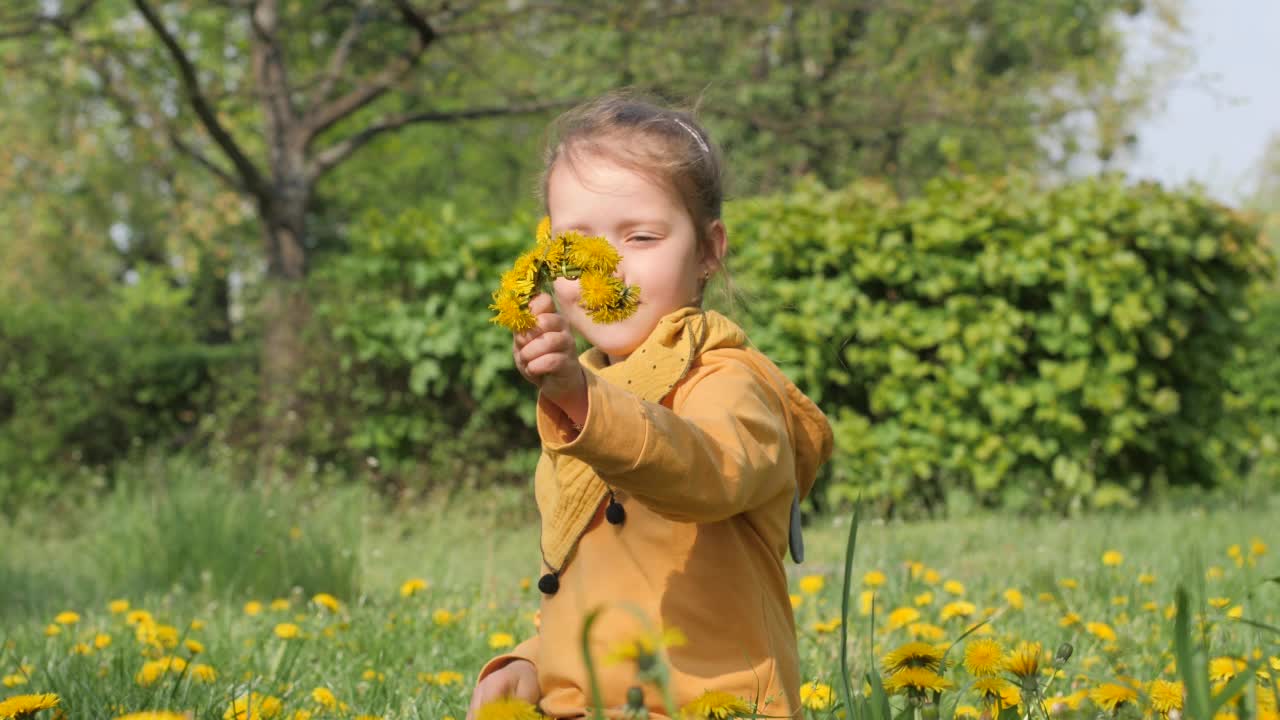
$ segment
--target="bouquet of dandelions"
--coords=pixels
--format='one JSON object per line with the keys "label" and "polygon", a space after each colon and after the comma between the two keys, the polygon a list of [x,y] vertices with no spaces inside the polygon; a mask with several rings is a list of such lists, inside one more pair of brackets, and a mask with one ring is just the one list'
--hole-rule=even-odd
{"label": "bouquet of dandelions", "polygon": [[554,280],[559,277],[580,281],[580,305],[596,323],[610,323],[625,319],[635,311],[639,296],[639,287],[625,285],[613,275],[621,257],[604,237],[587,237],[576,231],[566,231],[552,237],[549,217],[544,217],[536,229],[536,246],[522,254],[502,277],[500,286],[492,295],[494,303],[488,307],[497,314],[489,320],[516,333],[535,328],[536,320],[529,310],[529,301],[540,292],[551,292]]}

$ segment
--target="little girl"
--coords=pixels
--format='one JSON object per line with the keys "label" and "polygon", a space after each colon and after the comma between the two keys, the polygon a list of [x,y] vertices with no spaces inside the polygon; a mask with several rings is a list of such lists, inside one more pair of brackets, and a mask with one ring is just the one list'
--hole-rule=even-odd
{"label": "little girl", "polygon": [[[596,325],[578,304],[579,284],[562,278],[530,304],[538,326],[514,337],[514,362],[523,376],[538,387],[537,426],[543,449],[535,474],[535,495],[541,518],[539,589],[542,594],[539,633],[482,667],[467,718],[486,702],[511,695],[537,704],[549,718],[581,718],[590,710],[591,692],[580,639],[587,614],[602,609],[591,631],[591,651],[608,717],[622,717],[628,688],[637,684],[635,662],[605,663],[610,652],[654,628],[684,636],[666,649],[671,689],[678,707],[709,691],[727,691],[768,716],[791,716],[800,710],[797,646],[784,563],[787,548],[800,561],[798,505],[832,451],[829,421],[725,315],[701,309],[709,277],[722,270],[728,236],[722,218],[721,162],[718,151],[691,116],[624,93],[612,93],[564,114],[549,146],[542,188],[554,234],[568,230],[606,237],[622,255],[617,273],[627,285],[640,287],[636,312],[621,322]],[[667,718],[661,693],[650,687],[645,695],[651,718]],[[578,356],[573,332],[583,335],[593,347]]]}

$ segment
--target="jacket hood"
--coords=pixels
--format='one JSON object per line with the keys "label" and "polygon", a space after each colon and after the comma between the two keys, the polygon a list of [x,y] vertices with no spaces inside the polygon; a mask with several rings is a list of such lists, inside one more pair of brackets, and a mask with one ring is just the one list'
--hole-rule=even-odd
{"label": "jacket hood", "polygon": [[[722,350],[736,350],[745,353],[745,360],[755,369],[766,377],[781,401],[793,448],[797,482],[801,498],[806,497],[813,488],[819,468],[830,458],[833,448],[833,435],[830,423],[819,407],[766,356],[753,346],[740,326],[719,312],[695,307],[682,307],[663,317],[645,342],[630,355],[629,359],[636,356],[642,348],[659,345],[664,349],[686,349],[684,375],[693,364],[695,358],[707,352]],[[608,355],[596,348],[590,348],[579,357],[588,371],[599,373],[608,367]]]}

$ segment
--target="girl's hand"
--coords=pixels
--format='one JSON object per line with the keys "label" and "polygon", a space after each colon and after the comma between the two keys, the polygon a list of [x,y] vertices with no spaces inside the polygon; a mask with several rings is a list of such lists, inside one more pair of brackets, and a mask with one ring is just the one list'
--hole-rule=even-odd
{"label": "girl's hand", "polygon": [[535,666],[525,659],[516,659],[485,677],[475,688],[465,720],[473,720],[481,706],[487,703],[506,697],[514,697],[534,705],[541,699],[540,687]]}
{"label": "girl's hand", "polygon": [[516,367],[525,378],[538,387],[543,395],[560,407],[571,420],[580,424],[585,420],[587,405],[585,372],[578,360],[574,339],[566,321],[555,309],[553,301],[547,293],[541,293],[531,300],[529,307],[538,324],[536,328],[515,335],[513,342]]}

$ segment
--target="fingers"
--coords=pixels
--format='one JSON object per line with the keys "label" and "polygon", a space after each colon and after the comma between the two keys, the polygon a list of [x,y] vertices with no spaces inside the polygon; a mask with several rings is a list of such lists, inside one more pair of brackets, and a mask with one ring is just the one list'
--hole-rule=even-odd
{"label": "fingers", "polygon": [[550,295],[543,291],[531,299],[529,307],[531,313],[536,316],[543,313],[555,312],[554,303]]}
{"label": "fingers", "polygon": [[517,367],[524,367],[528,374],[545,374],[559,369],[574,356],[575,344],[571,333],[567,331],[545,332],[522,346],[517,347],[515,351]]}

